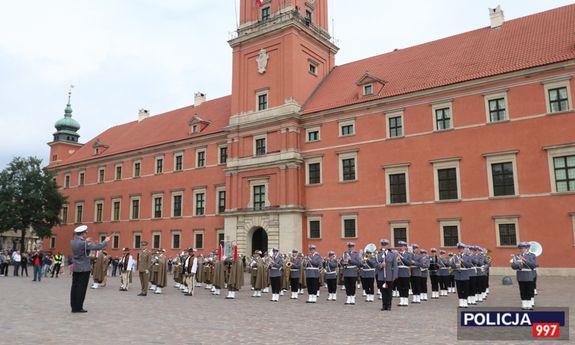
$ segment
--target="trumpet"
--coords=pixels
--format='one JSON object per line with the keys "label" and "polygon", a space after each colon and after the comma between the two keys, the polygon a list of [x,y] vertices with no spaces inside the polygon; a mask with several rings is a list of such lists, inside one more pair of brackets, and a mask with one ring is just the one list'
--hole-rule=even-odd
{"label": "trumpet", "polygon": [[293,266],[293,262],[291,260],[287,262],[286,265],[287,268],[291,268]]}

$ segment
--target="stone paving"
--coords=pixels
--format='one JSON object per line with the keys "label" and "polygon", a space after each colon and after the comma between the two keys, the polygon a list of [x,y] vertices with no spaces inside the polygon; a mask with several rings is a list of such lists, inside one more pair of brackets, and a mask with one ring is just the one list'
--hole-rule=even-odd
{"label": "stone paving", "polygon": [[[452,295],[405,308],[394,307],[391,312],[380,312],[380,302],[366,303],[358,296],[356,306],[344,306],[345,292],[338,289],[338,302],[328,302],[325,287],[316,305],[305,304],[305,294],[296,301],[289,299],[289,294],[281,297],[279,303],[269,302],[270,294],[263,294],[263,298],[252,298],[250,288],[245,286],[235,300],[226,300],[224,289],[221,296],[213,296],[203,288],[193,297],[185,296],[170,286],[160,295],[149,294],[145,297],[137,297],[139,282],[137,277],[128,292],[119,292],[119,278],[109,278],[107,287],[95,290],[89,289],[84,307],[90,312],[83,314],[71,314],[69,304],[70,276],[66,275],[59,278],[44,278],[39,284],[30,278],[12,277],[0,277],[0,295],[2,299],[0,317],[0,344],[238,344],[380,344],[399,343],[456,344],[456,296]],[[537,306],[565,306],[575,310],[575,300],[573,289],[575,278],[555,277],[541,277],[538,286]],[[481,306],[519,306],[518,286],[501,286],[501,277],[491,277],[491,295]],[[571,343],[575,342],[575,318],[570,315]],[[477,342],[460,342],[473,344]]]}

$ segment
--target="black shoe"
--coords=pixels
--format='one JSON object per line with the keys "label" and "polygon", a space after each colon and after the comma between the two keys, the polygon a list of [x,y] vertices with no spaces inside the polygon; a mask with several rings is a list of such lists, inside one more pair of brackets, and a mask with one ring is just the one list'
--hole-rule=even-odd
{"label": "black shoe", "polygon": [[147,296],[147,294],[143,293],[141,293],[136,296]]}
{"label": "black shoe", "polygon": [[72,313],[85,313],[88,311],[86,310],[83,309],[79,310],[72,310]]}

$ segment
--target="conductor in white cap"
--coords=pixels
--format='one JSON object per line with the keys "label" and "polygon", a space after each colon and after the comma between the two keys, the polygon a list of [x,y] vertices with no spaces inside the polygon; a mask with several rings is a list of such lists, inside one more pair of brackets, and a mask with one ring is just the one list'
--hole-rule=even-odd
{"label": "conductor in white cap", "polygon": [[87,312],[83,307],[86,292],[89,281],[90,273],[90,260],[89,255],[91,250],[99,250],[104,249],[111,238],[110,236],[106,237],[103,242],[98,244],[94,243],[86,236],[88,228],[86,225],[81,225],[74,229],[75,235],[71,243],[73,258],[73,275],[70,298],[71,308],[72,313],[83,313]]}

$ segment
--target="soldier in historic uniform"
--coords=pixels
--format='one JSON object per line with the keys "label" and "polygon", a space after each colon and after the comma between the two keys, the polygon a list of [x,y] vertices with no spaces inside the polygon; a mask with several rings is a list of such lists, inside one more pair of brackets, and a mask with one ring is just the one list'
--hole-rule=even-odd
{"label": "soldier in historic uniform", "polygon": [[159,251],[155,249],[151,257],[150,274],[150,285],[149,290],[154,291],[155,291],[156,287],[156,282],[158,278],[159,268],[158,259],[159,255]]}
{"label": "soldier in historic uniform", "polygon": [[201,253],[198,258],[198,268],[195,279],[196,281],[196,287],[201,287],[204,282],[205,277],[204,272],[204,265],[205,259],[203,255]]}
{"label": "soldier in historic uniform", "polygon": [[261,297],[262,289],[265,287],[264,282],[264,263],[262,257],[261,258],[262,253],[260,250],[256,250],[253,255],[252,260],[250,264],[251,272],[251,283],[254,290],[252,297]]}
{"label": "soldier in historic uniform", "polygon": [[429,260],[429,276],[431,284],[431,299],[439,299],[439,257],[437,254],[437,248],[430,248],[431,254],[428,258]]}
{"label": "soldier in historic uniform", "polygon": [[401,248],[397,254],[398,264],[398,271],[397,286],[400,300],[398,306],[408,306],[409,298],[409,289],[411,272],[410,268],[411,260],[411,253],[408,252],[407,247],[407,243],[403,241],[399,241],[398,244]]}
{"label": "soldier in historic uniform", "polygon": [[345,284],[346,294],[347,298],[345,304],[348,305],[354,305],[355,303],[356,284],[358,273],[358,268],[361,264],[361,260],[358,253],[354,251],[355,243],[351,242],[348,242],[347,245],[348,250],[343,253],[340,263],[343,268],[344,286]]}
{"label": "soldier in historic uniform", "polygon": [[427,284],[428,276],[428,272],[430,264],[428,253],[425,249],[421,249],[420,252],[421,256],[420,265],[421,272],[420,279],[420,297],[421,301],[428,301],[428,288]]}
{"label": "soldier in historic uniform", "polygon": [[457,243],[457,248],[459,249],[459,253],[453,256],[450,261],[450,265],[454,271],[454,277],[456,285],[459,302],[459,307],[464,308],[468,308],[469,284],[469,270],[473,265],[471,256],[466,253],[466,245],[462,243]]}
{"label": "soldier in historic uniform", "polygon": [[104,249],[111,238],[110,236],[106,237],[101,243],[97,244],[91,242],[90,238],[86,237],[88,228],[86,225],[82,225],[75,228],[75,235],[71,242],[71,246],[73,257],[73,273],[70,297],[71,309],[72,313],[82,313],[87,311],[83,309],[83,305],[90,275],[90,260],[89,255],[91,250],[100,250]]}
{"label": "soldier in historic uniform", "polygon": [[325,273],[325,279],[328,289],[328,296],[327,301],[336,301],[337,297],[337,276],[338,262],[334,251],[329,251],[328,256],[323,262]]}
{"label": "soldier in historic uniform", "polygon": [[221,289],[223,289],[225,285],[225,273],[224,271],[225,267],[224,263],[225,257],[223,254],[223,245],[220,245],[218,251],[217,260],[215,259],[214,279],[213,282],[214,286],[212,294],[215,295],[221,295]]}
{"label": "soldier in historic uniform", "polygon": [[94,281],[91,287],[92,289],[96,289],[100,287],[105,287],[106,285],[107,270],[110,262],[110,258],[104,250],[100,250],[96,252],[95,260],[93,266],[93,279]]}
{"label": "soldier in historic uniform", "polygon": [[270,301],[279,302],[279,295],[281,287],[281,270],[283,262],[283,259],[281,255],[279,255],[279,251],[277,248],[273,248],[272,251],[273,254],[269,263],[268,270],[269,268],[269,275],[271,284],[272,292],[272,297]]}
{"label": "soldier in historic uniform", "polygon": [[308,248],[310,252],[304,259],[303,266],[306,271],[306,279],[308,294],[308,299],[305,303],[317,303],[317,294],[319,289],[319,285],[320,271],[322,264],[322,259],[320,254],[316,250],[316,245],[309,245]]}
{"label": "soldier in historic uniform", "polygon": [[233,250],[233,254],[228,259],[230,263],[229,268],[230,272],[227,286],[228,290],[228,294],[225,299],[236,299],[236,294],[241,288],[243,286],[244,278],[243,274],[244,272],[242,259],[238,256],[237,245],[234,245]]}
{"label": "soldier in historic uniform", "polygon": [[388,249],[390,242],[386,239],[380,240],[381,248],[375,256],[376,264],[377,286],[381,293],[382,299],[382,310],[391,310],[392,296],[392,288],[393,282],[398,278],[398,263],[396,254]]}
{"label": "soldier in historic uniform", "polygon": [[211,290],[213,286],[214,266],[214,253],[210,252],[204,263],[204,277],[205,289],[209,289]]}
{"label": "soldier in historic uniform", "polygon": [[365,302],[374,302],[375,295],[374,292],[374,288],[375,272],[377,264],[375,256],[375,253],[374,253],[368,249],[365,252],[366,258],[362,258],[360,267],[360,271],[363,275],[362,286],[366,294]]}
{"label": "soldier in historic uniform", "polygon": [[147,245],[148,245],[147,241],[141,241],[140,246],[141,244],[141,249],[138,255],[137,260],[137,264],[141,286],[141,292],[137,296],[146,296],[148,290],[149,284],[149,280],[151,261],[151,252],[147,249]]}
{"label": "soldier in historic uniform", "polygon": [[163,289],[167,284],[167,280],[168,260],[165,254],[165,249],[161,249],[158,254],[156,263],[157,267],[157,275],[155,284],[157,288],[154,290],[154,294],[161,294]]}
{"label": "soldier in historic uniform", "polygon": [[181,264],[182,266],[181,258],[181,254],[179,253],[177,254],[176,254],[172,261],[173,269],[172,268],[173,273],[174,287],[179,289],[181,285],[181,277],[182,273]]}
{"label": "soldier in historic uniform", "polygon": [[521,308],[525,310],[529,310],[534,308],[534,269],[538,267],[536,256],[532,253],[529,252],[530,244],[529,242],[522,242],[517,245],[519,249],[519,253],[513,256],[510,262],[512,269],[516,270],[516,276],[519,286],[520,296],[522,303]]}
{"label": "soldier in historic uniform", "polygon": [[119,291],[128,291],[129,286],[131,281],[130,280],[130,273],[134,270],[135,263],[131,254],[130,253],[130,249],[126,247],[127,248],[123,248],[123,253],[122,257],[119,262],[120,271],[121,285]]}
{"label": "soldier in historic uniform", "polygon": [[302,261],[299,255],[299,251],[296,247],[292,249],[292,254],[289,261],[292,267],[289,267],[290,283],[290,287],[291,295],[290,299],[297,299],[300,286],[299,282],[300,280],[300,269],[302,269]]}
{"label": "soldier in historic uniform", "polygon": [[[449,259],[445,250],[440,250],[439,254],[440,254],[437,258],[438,273],[437,273],[439,284],[439,296],[447,296],[449,290],[450,292],[449,283],[450,274]],[[433,279],[432,284],[433,286]]]}

